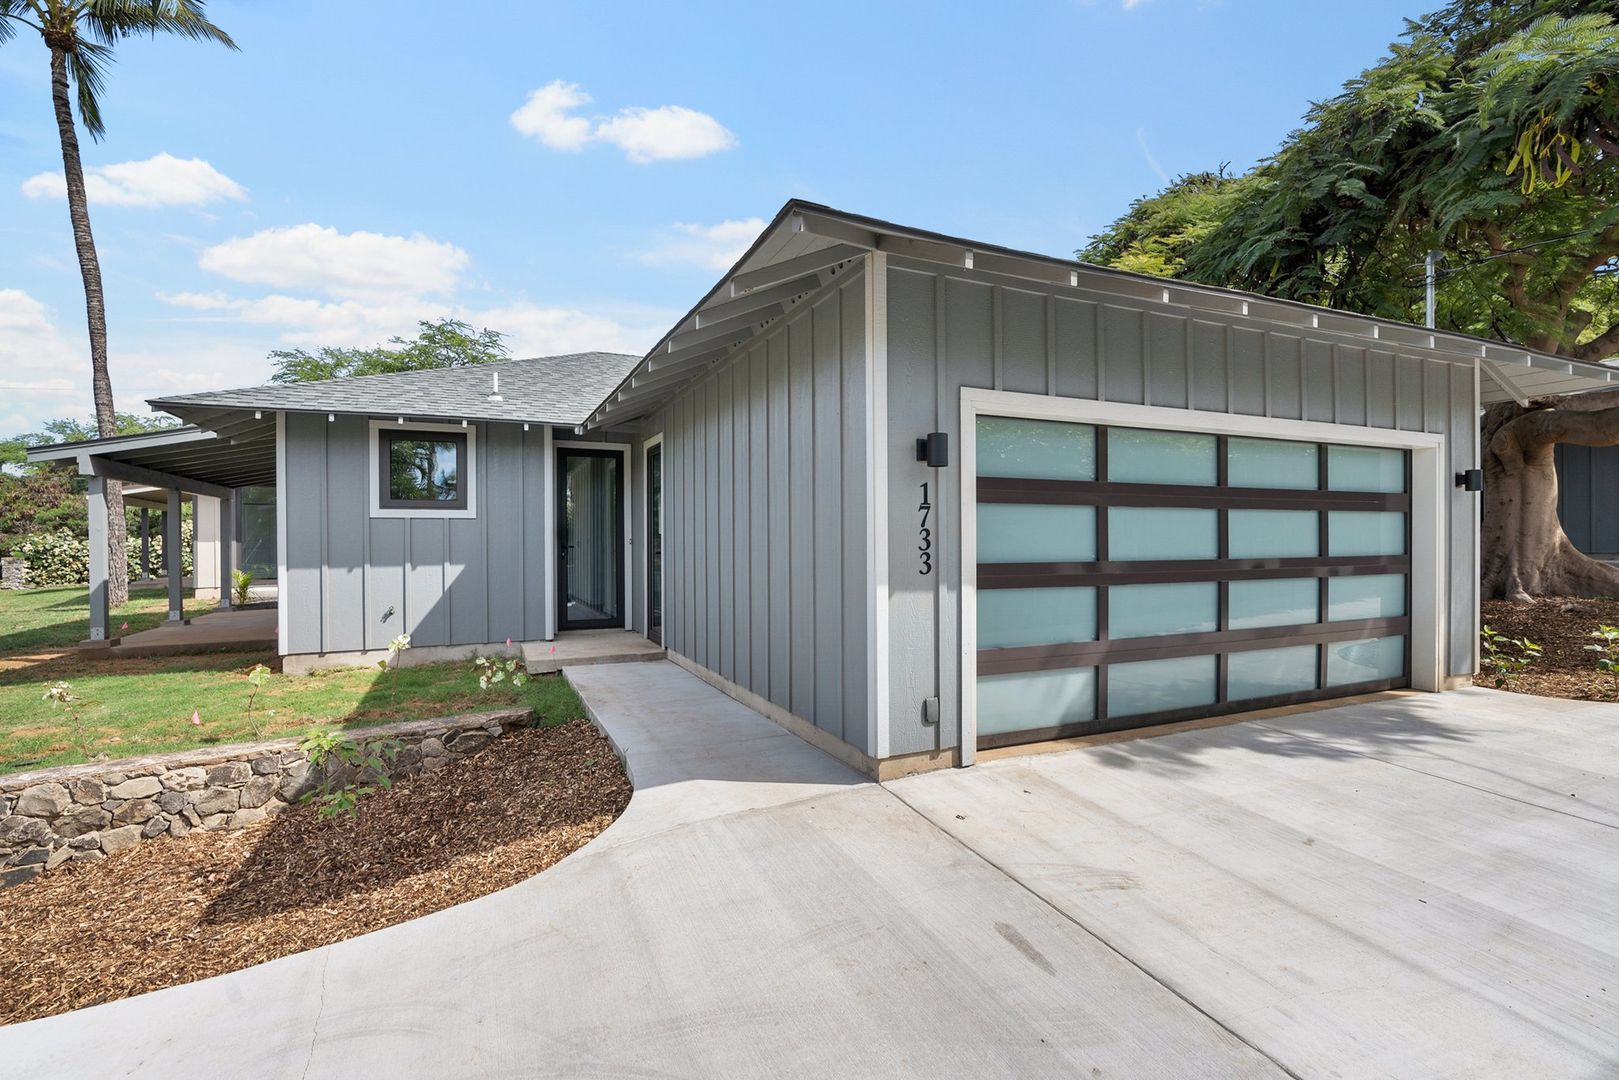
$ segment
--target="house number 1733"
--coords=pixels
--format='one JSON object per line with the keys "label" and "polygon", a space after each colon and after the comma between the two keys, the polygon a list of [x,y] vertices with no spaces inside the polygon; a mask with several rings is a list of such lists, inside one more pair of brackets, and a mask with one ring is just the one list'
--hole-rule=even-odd
{"label": "house number 1733", "polygon": [[919,557],[920,565],[919,574],[925,576],[933,571],[932,538],[932,531],[929,525],[932,506],[929,495],[929,482],[924,482],[920,484],[921,490],[919,534]]}

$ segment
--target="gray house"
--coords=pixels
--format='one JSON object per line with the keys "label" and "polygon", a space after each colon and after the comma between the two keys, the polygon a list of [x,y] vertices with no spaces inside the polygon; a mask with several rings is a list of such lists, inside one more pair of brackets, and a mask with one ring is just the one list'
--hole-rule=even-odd
{"label": "gray house", "polygon": [[1612,370],[1448,334],[1244,294],[1111,271],[790,202],[731,271],[643,358],[597,353],[460,369],[191,395],[152,401],[190,425],[165,441],[92,443],[72,450],[86,473],[229,497],[247,484],[275,487],[280,649],[291,667],[372,660],[397,633],[410,633],[417,659],[613,626],[661,643],[676,662],[874,776],[972,761],[977,750],[1403,687],[1439,691],[1471,680],[1477,635],[1477,413],[1488,401],[1609,386]]}

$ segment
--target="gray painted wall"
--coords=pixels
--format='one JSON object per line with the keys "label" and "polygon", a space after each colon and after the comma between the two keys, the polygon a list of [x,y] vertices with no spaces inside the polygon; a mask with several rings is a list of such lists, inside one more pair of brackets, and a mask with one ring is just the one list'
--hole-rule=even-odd
{"label": "gray painted wall", "polygon": [[[830,286],[768,334],[675,398],[642,432],[646,437],[663,432],[665,481],[665,636],[668,647],[863,751],[867,749],[866,376],[864,277],[858,274]],[[638,504],[644,500],[644,477],[637,477]]]}
{"label": "gray painted wall", "polygon": [[[888,411],[891,755],[957,745],[959,738],[959,531],[953,487],[961,481],[960,461],[938,473],[915,460],[915,439],[929,431],[946,430],[959,448],[959,389],[964,386],[1107,401],[1453,434],[1449,453],[1456,470],[1473,466],[1477,406],[1473,371],[1446,362],[1311,339],[1303,329],[1280,330],[1240,316],[1192,315],[1076,288],[1047,287],[967,270],[941,271],[938,265],[895,259],[890,261],[887,358]],[[1450,675],[1472,673],[1477,587],[1472,554],[1477,499],[1459,491],[1450,495]],[[917,555],[920,484],[931,481],[938,571],[921,577]],[[921,724],[922,701],[940,694],[942,720],[936,728]]]}
{"label": "gray painted wall", "polygon": [[1554,449],[1559,485],[1558,510],[1565,532],[1577,549],[1588,554],[1610,557],[1619,554],[1619,447],[1588,447],[1560,444]]}
{"label": "gray painted wall", "polygon": [[537,426],[526,432],[517,424],[477,423],[476,518],[370,518],[368,419],[289,413],[286,418],[287,580],[282,583],[281,604],[286,605],[289,654],[384,649],[396,634],[410,633],[413,646],[468,644],[544,638],[551,589],[545,573],[543,516],[546,497],[542,429]]}

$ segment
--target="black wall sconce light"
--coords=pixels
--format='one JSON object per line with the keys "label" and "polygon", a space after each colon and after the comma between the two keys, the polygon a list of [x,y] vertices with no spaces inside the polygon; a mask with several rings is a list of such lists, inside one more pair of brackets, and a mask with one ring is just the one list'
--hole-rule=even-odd
{"label": "black wall sconce light", "polygon": [[1468,492],[1479,492],[1483,490],[1484,484],[1484,474],[1482,469],[1475,468],[1455,473],[1455,486]]}
{"label": "black wall sconce light", "polygon": [[932,468],[943,468],[949,465],[948,434],[943,432],[934,432],[917,440],[917,460],[925,463]]}

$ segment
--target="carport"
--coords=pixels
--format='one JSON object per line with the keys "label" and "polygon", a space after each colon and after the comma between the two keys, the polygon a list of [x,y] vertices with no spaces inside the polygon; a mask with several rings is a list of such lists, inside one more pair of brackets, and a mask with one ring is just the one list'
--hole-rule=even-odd
{"label": "carport", "polygon": [[[181,504],[188,495],[219,500],[217,579],[221,610],[231,607],[232,571],[236,563],[239,490],[249,487],[272,487],[275,483],[275,417],[255,413],[212,431],[190,425],[162,431],[34,448],[27,452],[29,462],[72,461],[88,482],[90,643],[115,643],[110,633],[109,593],[108,522],[104,492],[109,481],[142,485],[163,492],[165,498],[164,551],[177,552],[181,544]],[[184,620],[182,574],[167,573],[168,619],[177,623]],[[203,586],[202,566],[198,566],[196,585]]]}

